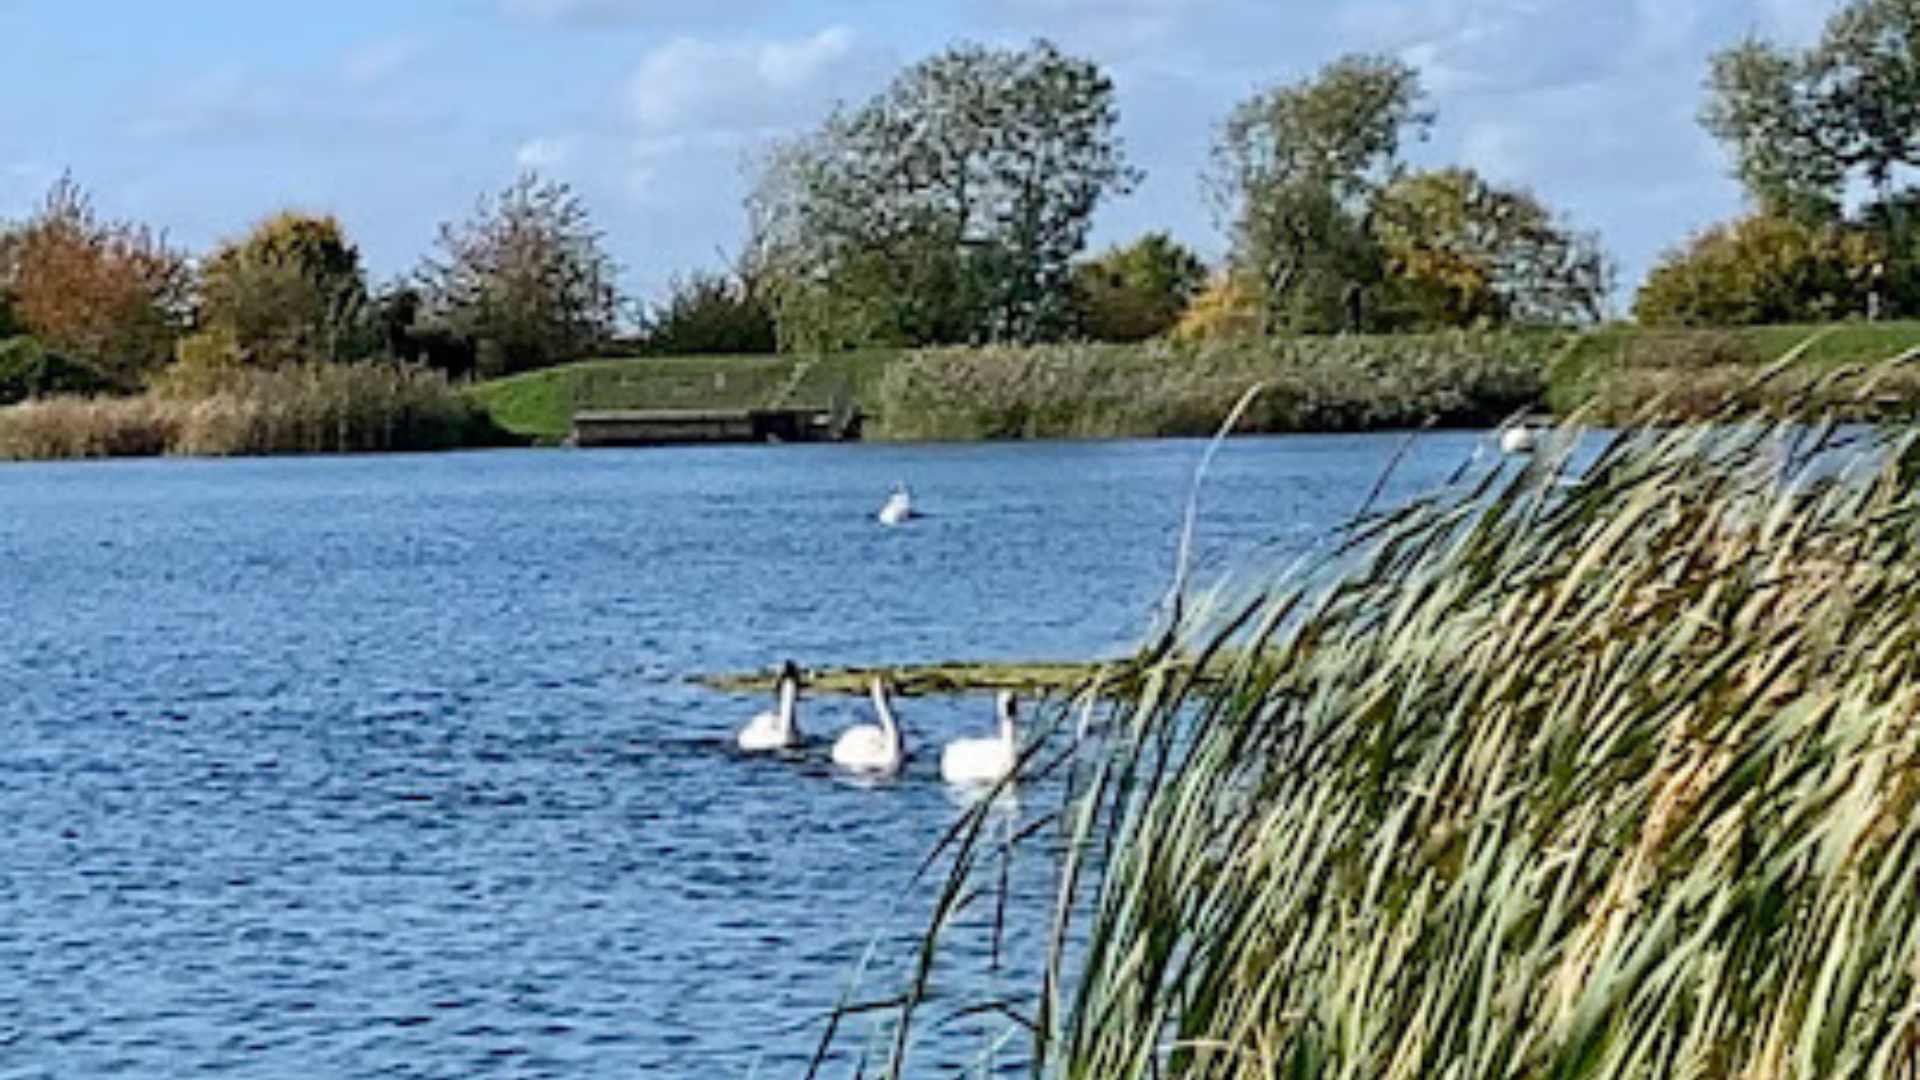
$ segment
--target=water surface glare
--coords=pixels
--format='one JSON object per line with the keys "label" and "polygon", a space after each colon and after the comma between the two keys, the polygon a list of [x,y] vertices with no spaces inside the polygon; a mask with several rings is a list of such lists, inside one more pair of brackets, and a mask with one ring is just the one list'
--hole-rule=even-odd
{"label": "water surface glare", "polygon": [[[0,466],[0,1021],[0,1076],[548,1076],[797,1074],[856,959],[878,932],[897,942],[924,906],[910,897],[888,921],[904,882],[959,807],[938,779],[938,744],[991,724],[986,700],[901,701],[900,714],[919,755],[896,782],[853,784],[824,765],[830,736],[865,713],[859,702],[807,698],[801,720],[816,742],[799,761],[734,754],[731,732],[763,703],[691,688],[687,676],[797,659],[804,664],[1070,658],[1115,652],[1136,640],[1168,579],[1199,441],[690,449]],[[1404,439],[1380,436],[1236,439],[1220,452],[1203,495],[1198,567],[1281,563],[1319,543],[1362,502]],[[1395,475],[1399,492],[1434,484],[1474,451],[1475,435],[1426,435]],[[895,479],[910,482],[926,518],[890,531],[872,519]],[[967,1060],[980,1035],[959,1030],[919,1044],[930,1062]]]}

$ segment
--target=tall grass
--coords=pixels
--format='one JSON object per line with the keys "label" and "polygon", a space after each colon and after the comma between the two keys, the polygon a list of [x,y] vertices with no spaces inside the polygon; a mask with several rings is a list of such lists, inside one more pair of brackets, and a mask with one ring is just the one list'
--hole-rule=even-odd
{"label": "tall grass", "polygon": [[1287,339],[1190,345],[997,347],[920,352],[889,367],[878,384],[879,433],[885,437],[946,439],[1109,436],[1194,435],[1209,433],[1251,382],[1268,388],[1243,419],[1242,431],[1350,431],[1401,427],[1486,425],[1539,401],[1545,390],[1546,368],[1564,338],[1543,333]]}
{"label": "tall grass", "polygon": [[227,372],[210,385],[165,380],[147,394],[131,398],[54,397],[0,408],[0,458],[29,459],[132,456],[162,454],[225,455],[443,449],[483,440],[490,429],[483,416],[438,373],[400,364],[314,364],[280,369]]}
{"label": "tall grass", "polygon": [[[1065,792],[1019,829],[1055,866],[1046,955],[1029,957],[1033,982],[991,1003],[946,996],[937,962],[997,899],[983,805],[948,836],[941,856],[952,868],[906,990],[887,1005],[897,1022],[888,1076],[913,1075],[913,1033],[945,1016],[1009,1010],[1037,1075],[1071,1077],[1787,1077],[1920,1076],[1920,432],[1908,426],[1861,437],[1802,414],[1743,420],[1723,410],[1712,425],[1637,424],[1610,437],[1594,459],[1509,468],[1356,525],[1325,563],[1179,617],[1134,663],[1103,677],[1125,691],[1113,705],[1087,688],[1028,749],[1021,787]],[[1231,656],[1202,694],[1188,658]]]}

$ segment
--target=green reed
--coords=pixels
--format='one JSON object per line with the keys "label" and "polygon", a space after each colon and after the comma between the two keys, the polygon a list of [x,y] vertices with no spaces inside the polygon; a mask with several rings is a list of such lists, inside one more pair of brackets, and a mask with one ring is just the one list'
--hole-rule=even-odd
{"label": "green reed", "polygon": [[888,366],[878,384],[878,435],[889,438],[1013,438],[1189,435],[1210,434],[1251,382],[1268,388],[1241,421],[1243,431],[1347,431],[1402,427],[1487,425],[1542,398],[1549,363],[1568,338],[1542,332],[1279,339],[1189,346],[1167,343],[944,349],[919,352]]}
{"label": "green reed", "polygon": [[[1796,1077],[1920,1075],[1920,515],[1916,429],[1853,433],[1827,422],[1844,409],[1744,415],[1735,394],[1707,425],[1672,425],[1651,411],[1573,468],[1562,455],[1508,468],[1354,525],[1323,563],[1187,607],[1133,660],[1058,707],[1030,745],[1018,786],[1063,794],[996,839],[984,802],[944,838],[927,872],[946,875],[907,988],[883,1001],[892,1037],[876,1060],[890,1076],[914,1075],[914,1034],[955,1015],[1005,1015],[1041,1077]],[[1006,894],[994,871],[996,847],[1037,844],[1054,870],[1046,955],[1027,956],[1033,980],[988,1002],[945,991],[939,958]],[[1874,377],[1835,376],[1804,402],[1876,393]]]}

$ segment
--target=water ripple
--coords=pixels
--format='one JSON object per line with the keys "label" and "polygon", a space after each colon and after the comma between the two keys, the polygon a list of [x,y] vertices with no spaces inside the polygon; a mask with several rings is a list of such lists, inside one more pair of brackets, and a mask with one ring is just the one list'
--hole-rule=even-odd
{"label": "water ripple", "polygon": [[[797,657],[810,664],[1092,654],[1132,640],[1165,580],[1197,443],[1161,443],[453,455],[0,467],[0,719],[0,1076],[422,1076],[791,1075],[804,1065],[853,964],[877,938],[880,970],[898,970],[927,898],[901,892],[929,845],[960,810],[937,776],[937,745],[985,723],[983,700],[902,702],[918,755],[894,781],[855,781],[826,766],[827,741],[860,711],[854,702],[807,701],[811,747],[789,759],[740,756],[730,733],[761,702],[692,689],[686,676]],[[1201,564],[1296,554],[1352,507],[1400,443],[1391,438],[1236,441],[1209,482]],[[902,476],[934,515],[902,531],[873,527],[873,507]],[[927,1040],[928,1063],[972,1061],[984,1029],[964,1023]],[[961,949],[950,977],[989,980],[987,953]],[[1440,437],[1428,474],[1452,468],[1466,444]],[[1043,866],[1017,864],[1021,889],[1044,888]]]}

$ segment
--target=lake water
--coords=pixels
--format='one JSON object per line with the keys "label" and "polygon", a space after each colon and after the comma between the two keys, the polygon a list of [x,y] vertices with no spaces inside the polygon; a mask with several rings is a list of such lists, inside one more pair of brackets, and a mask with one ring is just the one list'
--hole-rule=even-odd
{"label": "lake water", "polygon": [[[862,712],[853,700],[806,698],[801,722],[818,741],[804,761],[746,759],[732,751],[731,732],[763,702],[691,687],[688,676],[796,660],[804,665],[1092,657],[1136,642],[1169,579],[1190,476],[1205,446],[1189,440],[1035,444],[729,448],[0,466],[0,1070],[0,1076],[797,1076],[864,946],[926,909],[902,887],[962,804],[938,779],[937,744],[991,725],[984,699],[900,701],[902,719],[921,752],[896,783],[852,784],[823,763],[831,735]],[[1290,562],[1362,505],[1403,436],[1236,439],[1221,450],[1204,488],[1196,563],[1203,573]],[[1398,492],[1435,483],[1474,451],[1473,434],[1425,435],[1395,475]],[[872,519],[895,479],[909,480],[927,517],[889,531]],[[965,1060],[980,1035],[956,1030],[919,1043],[927,1062]],[[899,983],[884,954],[875,992]]]}

